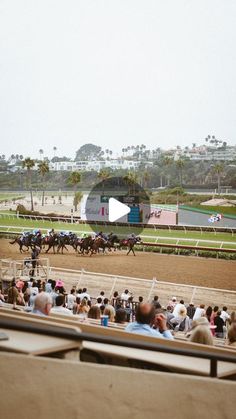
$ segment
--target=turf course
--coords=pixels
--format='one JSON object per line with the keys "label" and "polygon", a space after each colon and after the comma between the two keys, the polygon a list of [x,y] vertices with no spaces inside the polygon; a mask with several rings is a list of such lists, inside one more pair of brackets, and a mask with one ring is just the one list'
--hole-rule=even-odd
{"label": "turf course", "polygon": [[[153,229],[151,228],[144,228],[141,236],[143,241],[150,242],[173,244],[181,244],[196,245],[210,247],[214,247],[231,248],[236,249],[236,237],[232,233],[212,232],[186,231]],[[68,222],[54,222],[42,220],[24,219],[11,216],[5,213],[0,213],[0,232],[20,232],[32,228],[39,228],[44,232],[48,229],[53,228],[57,231],[68,230],[75,232],[79,235],[84,232],[93,232],[89,224],[72,224]],[[98,225],[96,229],[97,231],[101,230],[106,233],[112,231],[116,234],[124,237],[132,232],[135,232],[135,228],[130,227],[108,226],[104,226]]]}

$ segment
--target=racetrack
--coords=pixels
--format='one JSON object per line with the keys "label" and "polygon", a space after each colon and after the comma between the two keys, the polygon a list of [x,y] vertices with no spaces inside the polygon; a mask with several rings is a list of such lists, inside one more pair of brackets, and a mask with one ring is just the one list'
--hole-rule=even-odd
{"label": "racetrack", "polygon": [[[134,277],[151,279],[155,276],[158,280],[223,289],[236,290],[235,280],[236,278],[236,261],[229,261],[218,259],[210,259],[187,256],[164,255],[152,253],[137,252],[135,258],[131,255],[127,256],[124,251],[113,252],[105,255],[99,254],[91,257],[87,256],[76,255],[74,251],[71,250],[63,255],[44,254],[40,257],[49,257],[51,267],[52,266],[74,269],[85,269],[86,271],[97,272]],[[9,258],[18,260],[26,257],[28,253],[22,254],[19,253],[17,245],[10,245],[8,239],[0,239],[0,258]]]}

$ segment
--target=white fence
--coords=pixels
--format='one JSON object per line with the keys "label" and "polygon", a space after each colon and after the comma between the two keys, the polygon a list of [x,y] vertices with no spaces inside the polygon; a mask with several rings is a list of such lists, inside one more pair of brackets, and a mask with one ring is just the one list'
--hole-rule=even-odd
{"label": "white fence", "polygon": [[100,273],[88,272],[84,270],[72,270],[52,267],[50,273],[50,278],[55,279],[61,279],[65,282],[67,290],[73,286],[80,288],[86,287],[91,296],[96,298],[102,289],[108,298],[112,297],[114,291],[123,292],[127,287],[137,301],[139,296],[143,296],[144,300],[152,300],[154,295],[158,295],[162,305],[166,306],[169,300],[174,296],[179,300],[183,298],[185,303],[194,302],[195,305],[203,303],[207,305],[219,305],[220,309],[224,304],[231,310],[236,310],[236,291],[224,290],[212,288],[200,287],[191,285],[171,283],[171,282],[160,281],[154,277],[153,280],[104,274]]}
{"label": "white fence", "polygon": [[[202,246],[207,243],[209,247],[210,243],[215,245],[223,250],[225,246],[228,247],[230,246],[232,249],[236,248],[236,242],[225,241],[215,240],[197,239],[180,237],[182,238],[164,236],[139,234],[142,239],[147,239],[155,243],[162,243],[162,240],[169,242],[176,245],[193,243],[194,241],[194,246],[199,247],[197,246]],[[25,227],[6,225],[0,225],[0,233],[21,234],[25,231],[33,231],[36,227]],[[69,230],[63,228],[63,231],[70,231],[76,234],[82,233],[91,234],[91,230],[73,230],[73,228]],[[117,237],[124,237],[124,234],[119,234],[118,232]],[[48,230],[41,227],[42,232],[46,232]]]}
{"label": "white fence", "polygon": [[[28,279],[33,269],[35,274],[34,278],[37,279],[48,280],[50,273],[49,258],[41,258],[37,260],[33,260],[29,257],[22,260],[0,259],[0,281],[10,281],[14,278]],[[33,262],[36,262],[36,266],[33,268]]]}

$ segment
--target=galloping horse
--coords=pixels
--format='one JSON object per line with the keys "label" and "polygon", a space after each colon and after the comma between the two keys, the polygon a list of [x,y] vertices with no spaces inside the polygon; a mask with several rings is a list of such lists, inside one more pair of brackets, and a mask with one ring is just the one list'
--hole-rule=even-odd
{"label": "galloping horse", "polygon": [[108,242],[102,237],[99,236],[93,240],[93,243],[91,247],[91,251],[90,255],[91,257],[93,253],[97,253],[101,247],[103,249],[103,253],[105,252],[105,248],[107,247]]}
{"label": "galloping horse", "polygon": [[[28,251],[31,246],[31,236],[33,235],[28,235],[30,236],[19,236],[15,238],[15,240],[8,242],[11,244],[15,244],[16,242],[19,246],[19,249],[21,253],[27,251]],[[26,247],[26,250],[23,249],[23,247]]]}
{"label": "galloping horse", "polygon": [[125,239],[120,240],[119,246],[120,248],[125,247],[129,249],[127,253],[128,256],[131,251],[132,251],[133,255],[136,256],[135,251],[134,253],[134,248],[135,244],[140,243],[141,243],[141,239],[138,235],[137,237],[133,237]]}
{"label": "galloping horse", "polygon": [[[41,235],[35,236],[34,235],[30,233],[30,234],[24,236],[24,235],[17,237],[16,238],[16,239],[11,242],[9,243],[11,244],[15,244],[16,242],[19,246],[19,249],[21,253],[27,251],[34,246],[36,246],[40,248],[41,250],[42,244],[42,237]],[[23,247],[26,247],[26,250],[23,249]]]}
{"label": "galloping horse", "polygon": [[58,234],[54,233],[55,234],[43,237],[42,241],[42,245],[44,246],[47,245],[48,247],[45,253],[48,253],[51,248],[53,248],[53,252],[55,255],[55,248],[58,244]]}
{"label": "galloping horse", "polygon": [[89,237],[86,237],[80,240],[77,246],[81,247],[80,248],[80,253],[83,255],[86,250],[86,253],[89,253],[90,249],[91,250],[94,243],[94,241],[91,236],[87,236]]}

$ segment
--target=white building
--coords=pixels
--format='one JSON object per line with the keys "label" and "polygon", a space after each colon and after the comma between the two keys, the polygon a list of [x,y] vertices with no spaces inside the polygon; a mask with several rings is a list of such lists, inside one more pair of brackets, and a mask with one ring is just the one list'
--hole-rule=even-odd
{"label": "white building", "polygon": [[[49,169],[52,171],[90,171],[94,170],[94,171],[98,172],[102,169],[109,169],[116,170],[120,169],[129,170],[136,170],[140,165],[139,161],[119,159],[111,159],[113,160],[90,161],[75,161],[49,162]],[[151,166],[154,164],[151,162],[143,162],[141,163],[147,166]]]}

